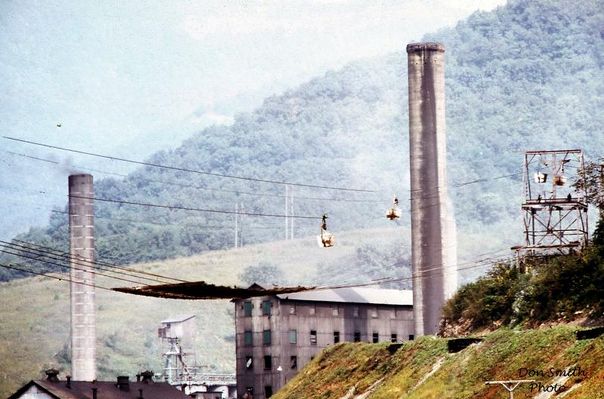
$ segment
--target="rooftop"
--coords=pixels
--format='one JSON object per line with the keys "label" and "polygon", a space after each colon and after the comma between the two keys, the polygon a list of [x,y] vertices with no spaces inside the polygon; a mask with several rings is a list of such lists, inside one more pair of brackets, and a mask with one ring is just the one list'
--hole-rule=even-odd
{"label": "rooftop", "polygon": [[391,305],[413,306],[413,294],[411,290],[386,289],[362,287],[344,287],[346,288],[318,289],[301,292],[276,295],[281,299],[305,301],[351,303],[376,304]]}
{"label": "rooftop", "polygon": [[177,316],[171,317],[167,319],[161,321],[162,324],[175,323],[180,323],[196,317],[195,315],[179,315]]}
{"label": "rooftop", "polygon": [[59,399],[89,399],[93,398],[93,388],[96,388],[98,399],[136,399],[141,397],[144,399],[188,399],[189,397],[183,392],[178,390],[167,383],[163,383],[128,382],[126,391],[125,387],[120,388],[116,382],[100,381],[95,382],[75,381],[60,381],[39,380],[35,381],[31,381],[16,392],[8,399],[16,399],[24,397],[23,395],[34,386],[46,393],[52,398]]}

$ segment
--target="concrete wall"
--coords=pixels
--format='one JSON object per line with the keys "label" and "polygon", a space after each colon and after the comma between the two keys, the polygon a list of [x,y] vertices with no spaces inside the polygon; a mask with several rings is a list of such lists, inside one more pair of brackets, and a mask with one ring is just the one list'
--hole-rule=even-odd
{"label": "concrete wall", "polygon": [[72,377],[74,381],[91,381],[96,379],[95,359],[96,355],[95,308],[94,273],[94,266],[89,262],[94,262],[95,245],[94,240],[94,217],[93,200],[79,197],[94,197],[93,177],[87,174],[69,175],[69,218],[71,269],[70,275],[71,281],[71,331],[72,353]]}
{"label": "concrete wall", "polygon": [[[360,332],[362,342],[371,342],[375,331],[378,335],[379,342],[390,342],[392,333],[396,334],[398,342],[408,340],[413,334],[413,314],[411,306],[400,306],[282,300],[276,297],[261,297],[250,300],[253,306],[252,316],[244,316],[244,300],[235,301],[236,333],[236,361],[238,397],[242,397],[248,387],[254,387],[254,398],[265,398],[265,386],[271,386],[274,393],[292,378],[315,356],[323,349],[334,344],[334,331],[340,332],[340,342],[353,341],[355,332]],[[271,301],[271,316],[262,314],[262,301]],[[271,329],[271,345],[263,345],[263,331]],[[252,331],[253,343],[250,347],[245,345],[244,338],[245,331]],[[264,356],[270,356],[272,365],[270,370],[264,370]],[[246,368],[246,356],[252,356],[254,366],[250,369]],[[290,330],[296,330],[296,343],[290,343]],[[291,363],[291,356],[297,357],[297,367],[292,370]],[[311,342],[311,330],[316,331],[316,344]]]}

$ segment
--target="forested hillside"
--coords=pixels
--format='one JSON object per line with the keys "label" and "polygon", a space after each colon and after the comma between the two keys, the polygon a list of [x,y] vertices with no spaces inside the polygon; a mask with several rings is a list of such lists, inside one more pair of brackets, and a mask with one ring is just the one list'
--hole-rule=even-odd
{"label": "forested hillside", "polygon": [[[492,240],[501,249],[521,241],[520,205],[522,152],[528,149],[583,148],[591,158],[604,154],[604,24],[604,0],[574,2],[562,0],[513,1],[494,11],[477,13],[453,28],[426,36],[426,40],[443,42],[446,47],[447,122],[449,175],[459,229],[482,233],[485,242]],[[253,113],[239,115],[232,125],[207,128],[184,142],[178,149],[154,154],[148,161],[215,173],[309,184],[368,189],[376,193],[353,192],[293,186],[295,215],[319,217],[327,212],[331,231],[383,227],[390,223],[383,216],[395,192],[406,211],[408,200],[408,139],[406,56],[401,42],[401,52],[374,59],[361,60],[281,94],[269,98]],[[233,246],[234,215],[172,210],[96,202],[97,247],[99,258],[122,263],[169,258]],[[285,186],[143,167],[124,178],[107,177],[95,172],[96,196],[102,198],[234,211],[237,207],[249,213],[283,214]],[[276,240],[284,237],[282,218],[249,216],[239,219],[243,244]],[[66,249],[67,219],[65,213],[52,213],[47,227],[33,229],[19,238]],[[318,233],[318,219],[297,219],[294,233],[299,237]],[[19,276],[18,272],[0,271],[0,279],[5,280]],[[406,212],[400,225],[409,225]],[[38,269],[48,269],[49,265],[37,264]]]}

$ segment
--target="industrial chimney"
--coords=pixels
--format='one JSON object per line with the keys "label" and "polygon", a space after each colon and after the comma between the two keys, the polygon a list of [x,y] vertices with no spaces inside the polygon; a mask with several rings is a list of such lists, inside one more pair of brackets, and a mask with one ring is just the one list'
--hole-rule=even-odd
{"label": "industrial chimney", "polygon": [[93,177],[88,174],[75,174],[69,176],[69,218],[71,282],[71,332],[72,354],[72,377],[74,381],[92,381],[96,379],[96,370],[95,361],[96,353],[95,312],[94,265],[93,267],[95,246],[94,240]]}
{"label": "industrial chimney", "polygon": [[408,64],[409,119],[412,243],[412,265],[415,332],[417,336],[434,334],[438,331],[443,303],[454,291],[457,285],[455,225],[447,192],[445,114],[444,45],[437,43],[413,43],[407,46]]}

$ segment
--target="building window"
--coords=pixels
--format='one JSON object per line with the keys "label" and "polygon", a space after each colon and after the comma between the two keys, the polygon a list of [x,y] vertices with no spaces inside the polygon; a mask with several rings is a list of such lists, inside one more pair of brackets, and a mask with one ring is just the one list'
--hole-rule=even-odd
{"label": "building window", "polygon": [[316,330],[311,330],[310,333],[310,344],[312,345],[316,345],[317,343],[317,334]]}
{"label": "building window", "polygon": [[397,335],[398,334],[394,333],[392,334],[391,335],[391,342],[396,343],[398,339]]}
{"label": "building window", "polygon": [[360,307],[357,306],[353,307],[353,317],[359,317],[359,308]]}
{"label": "building window", "polygon": [[290,356],[290,368],[293,369],[297,369],[297,356]]}
{"label": "building window", "polygon": [[334,344],[336,344],[340,342],[340,332],[338,331],[334,331],[333,334],[333,338]]}
{"label": "building window", "polygon": [[272,368],[272,359],[271,355],[265,355],[264,358],[264,370],[271,370]]}
{"label": "building window", "polygon": [[253,369],[253,357],[249,355],[246,355],[246,359],[245,364],[246,369]]}
{"label": "building window", "polygon": [[296,314],[296,306],[292,304],[291,306],[290,304],[289,310],[289,314]]}
{"label": "building window", "polygon": [[354,333],[354,337],[353,341],[356,342],[360,342],[361,340],[361,333],[359,331],[355,331]]}
{"label": "building window", "polygon": [[372,337],[372,342],[374,343],[378,343],[379,341],[379,334],[377,332],[373,332]]}
{"label": "building window", "polygon": [[408,337],[410,341],[414,340],[414,335],[412,334],[410,335],[408,336],[410,337]]}
{"label": "building window", "polygon": [[273,394],[272,386],[268,385],[264,387],[265,393],[265,398],[270,398]]}
{"label": "building window", "polygon": [[272,304],[271,301],[263,301],[262,304],[262,314],[265,315],[271,315],[271,308]]}
{"label": "building window", "polygon": [[245,331],[244,334],[244,345],[247,346],[252,346],[253,344],[253,335],[252,331]]}
{"label": "building window", "polygon": [[377,318],[378,316],[378,312],[377,308],[372,308],[370,312],[372,318]]}
{"label": "building window", "polygon": [[335,305],[334,307],[333,305],[332,311],[332,315],[334,316],[338,316],[339,314],[339,309],[337,305]]}
{"label": "building window", "polygon": [[271,345],[271,330],[264,330],[263,333],[263,345]]}
{"label": "building window", "polygon": [[292,344],[297,344],[297,330],[289,330],[289,343]]}
{"label": "building window", "polygon": [[251,317],[252,315],[252,310],[253,306],[251,301],[245,301],[243,304],[243,309],[245,318],[246,317]]}
{"label": "building window", "polygon": [[316,311],[316,306],[314,304],[309,307],[309,315],[315,315]]}

